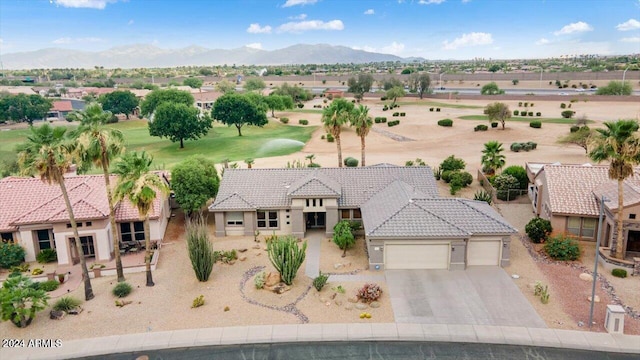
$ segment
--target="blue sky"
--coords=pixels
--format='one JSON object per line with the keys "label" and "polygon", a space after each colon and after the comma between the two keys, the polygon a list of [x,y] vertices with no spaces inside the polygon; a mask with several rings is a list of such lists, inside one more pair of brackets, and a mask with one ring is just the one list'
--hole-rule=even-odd
{"label": "blue sky", "polygon": [[300,43],[312,44],[325,43],[404,56],[419,56],[429,59],[470,59],[477,57],[498,59],[554,57],[565,55],[598,54],[604,55],[640,53],[640,0],[179,0],[0,0],[0,54],[34,50],[53,47],[93,51],[134,44],[152,44],[162,48],[176,49],[194,45],[203,47],[228,49],[246,46],[272,50]]}

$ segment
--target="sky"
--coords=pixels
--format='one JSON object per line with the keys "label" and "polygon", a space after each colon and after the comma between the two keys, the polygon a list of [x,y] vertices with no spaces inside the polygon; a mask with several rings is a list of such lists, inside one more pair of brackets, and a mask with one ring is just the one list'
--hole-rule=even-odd
{"label": "sky", "polygon": [[432,60],[487,58],[497,59],[536,58],[598,54],[603,55],[640,54],[640,0],[173,0],[0,0],[0,54],[29,51],[54,47],[90,51],[100,51],[120,46],[139,44],[151,44],[164,49],[177,49],[195,45],[211,49],[230,49],[245,46],[268,50],[275,50],[297,44],[331,44],[407,57],[414,56]]}

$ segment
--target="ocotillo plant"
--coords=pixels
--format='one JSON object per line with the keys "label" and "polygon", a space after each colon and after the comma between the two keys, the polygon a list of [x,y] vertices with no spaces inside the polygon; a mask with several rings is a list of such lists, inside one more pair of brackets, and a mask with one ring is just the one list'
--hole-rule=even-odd
{"label": "ocotillo plant", "polygon": [[211,242],[209,241],[208,230],[205,221],[202,217],[198,219],[190,221],[188,219],[186,226],[186,233],[189,256],[194,271],[198,280],[204,282],[208,280],[212,271],[213,265],[215,261],[213,249]]}
{"label": "ocotillo plant", "polygon": [[301,249],[297,244],[297,239],[291,236],[285,236],[283,237],[276,237],[267,243],[267,249],[270,261],[279,273],[283,282],[287,285],[291,285],[302,263],[305,259],[307,244],[305,240]]}

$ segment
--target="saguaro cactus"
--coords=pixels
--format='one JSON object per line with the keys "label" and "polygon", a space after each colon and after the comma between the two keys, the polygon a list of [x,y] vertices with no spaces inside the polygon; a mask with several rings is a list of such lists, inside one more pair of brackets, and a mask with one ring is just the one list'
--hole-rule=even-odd
{"label": "saguaro cactus", "polygon": [[306,241],[303,243],[301,249],[297,244],[297,239],[291,236],[286,236],[282,237],[276,237],[267,243],[267,249],[269,258],[272,264],[279,273],[283,282],[287,285],[291,285],[296,275],[298,270],[305,259],[307,245]]}

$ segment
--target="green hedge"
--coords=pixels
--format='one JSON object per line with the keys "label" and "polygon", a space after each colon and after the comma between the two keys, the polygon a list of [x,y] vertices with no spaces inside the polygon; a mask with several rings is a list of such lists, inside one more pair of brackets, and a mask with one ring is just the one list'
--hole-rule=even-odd
{"label": "green hedge", "polygon": [[441,119],[443,120],[440,120],[436,123],[440,126],[447,127],[452,127],[453,123],[453,120],[449,119]]}
{"label": "green hedge", "polygon": [[541,128],[542,126],[542,125],[541,121],[531,121],[530,123],[530,127],[535,128]]}
{"label": "green hedge", "polygon": [[308,125],[308,120],[304,119],[300,119],[299,122],[299,124],[304,125]]}
{"label": "green hedge", "polygon": [[627,276],[627,271],[624,269],[616,268],[612,270],[612,275],[616,277],[622,278],[626,278]]}
{"label": "green hedge", "polygon": [[385,123],[387,122],[387,118],[385,117],[375,117],[374,120],[375,123]]}
{"label": "green hedge", "polygon": [[571,261],[579,259],[580,255],[580,248],[578,242],[572,238],[566,237],[562,235],[558,235],[549,239],[547,243],[545,244],[544,249],[550,257],[556,260]]}
{"label": "green hedge", "polygon": [[285,117],[281,117],[283,118],[280,118],[280,122],[284,124],[287,124],[289,122],[289,118]]}
{"label": "green hedge", "polygon": [[477,125],[474,129],[474,131],[487,131],[489,126],[485,125],[480,124],[482,125]]}
{"label": "green hedge", "polygon": [[388,122],[387,123],[388,127],[392,127],[398,125],[399,125],[400,121],[401,120],[396,120]]}

